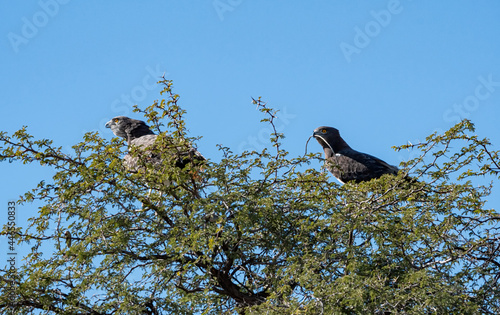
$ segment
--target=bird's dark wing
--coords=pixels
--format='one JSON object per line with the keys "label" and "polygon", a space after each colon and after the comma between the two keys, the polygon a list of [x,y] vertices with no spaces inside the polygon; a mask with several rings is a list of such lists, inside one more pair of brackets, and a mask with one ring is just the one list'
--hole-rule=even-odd
{"label": "bird's dark wing", "polygon": [[128,140],[133,141],[133,140],[141,138],[145,136],[149,136],[154,135],[153,131],[151,130],[150,129],[148,125],[143,121],[134,119],[128,119],[125,126],[124,127],[125,131],[128,136]]}
{"label": "bird's dark wing", "polygon": [[333,155],[326,160],[326,166],[333,175],[343,183],[350,181],[358,182],[371,180],[371,179],[380,177],[385,174],[397,174],[398,168],[387,163],[380,159],[373,156],[350,149],[348,150],[343,150],[340,152]]}
{"label": "bird's dark wing", "polygon": [[179,151],[179,158],[177,159],[176,166],[182,168],[184,168],[188,163],[192,163],[198,161],[202,161],[206,160],[204,156],[198,151],[195,148],[191,147],[186,151],[185,150]]}

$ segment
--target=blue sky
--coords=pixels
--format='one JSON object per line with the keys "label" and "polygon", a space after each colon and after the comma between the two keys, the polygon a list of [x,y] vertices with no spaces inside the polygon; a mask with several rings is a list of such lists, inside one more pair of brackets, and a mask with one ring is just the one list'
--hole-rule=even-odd
{"label": "blue sky", "polygon": [[[153,84],[163,73],[174,82],[175,91],[181,95],[180,103],[188,112],[187,121],[191,136],[204,136],[196,145],[206,157],[219,158],[216,144],[223,144],[237,152],[243,149],[262,149],[269,132],[266,125],[259,123],[262,116],[251,103],[251,97],[262,97],[270,106],[281,110],[282,119],[276,123],[285,136],[284,147],[294,156],[303,155],[305,142],[317,126],[326,125],[337,127],[346,141],[355,149],[372,154],[394,165],[410,157],[410,152],[394,152],[390,146],[422,140],[435,130],[444,131],[462,118],[469,118],[476,124],[478,136],[489,137],[497,149],[500,143],[500,2],[494,0],[474,1],[413,1],[409,0],[333,1],[208,0],[204,1],[111,1],[41,0],[37,1],[4,1],[0,3],[0,84],[0,130],[11,133],[25,125],[36,138],[48,138],[67,149],[81,141],[84,132],[99,131],[103,137],[111,138],[112,134],[103,124],[112,117],[122,114],[141,119],[131,111],[131,104],[147,106],[160,97],[158,87]],[[13,200],[51,174],[51,170],[36,166],[1,163],[0,199],[6,209],[8,200]],[[36,214],[37,209],[28,205],[19,209],[18,224],[23,226],[26,218]],[[320,152],[319,144],[309,143],[309,152]],[[0,224],[4,224],[7,216],[1,215]]]}

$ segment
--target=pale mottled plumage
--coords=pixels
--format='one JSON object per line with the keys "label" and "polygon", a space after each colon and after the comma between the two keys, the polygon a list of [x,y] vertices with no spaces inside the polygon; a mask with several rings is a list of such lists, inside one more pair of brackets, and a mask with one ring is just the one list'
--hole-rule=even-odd
{"label": "pale mottled plumage", "polygon": [[[129,152],[132,150],[140,150],[140,154],[138,156],[127,154],[124,158],[124,164],[130,171],[137,171],[139,163],[140,163],[139,158],[143,158],[149,163],[160,164],[160,156],[152,152],[151,151],[158,136],[154,134],[147,124],[143,121],[129,118],[124,116],[116,116],[104,125],[112,130],[115,135],[126,139],[129,147]],[[177,160],[175,166],[182,168],[191,162],[205,160],[205,158],[195,148],[189,147],[188,149],[177,147],[176,146],[177,152],[176,156]]]}

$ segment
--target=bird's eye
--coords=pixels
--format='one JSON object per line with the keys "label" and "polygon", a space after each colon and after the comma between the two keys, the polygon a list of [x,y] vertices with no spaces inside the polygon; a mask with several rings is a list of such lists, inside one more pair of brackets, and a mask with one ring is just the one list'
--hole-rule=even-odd
{"label": "bird's eye", "polygon": [[117,119],[116,117],[113,121],[116,123],[119,121],[118,117]]}
{"label": "bird's eye", "polygon": [[327,131],[326,129],[322,129],[321,131],[324,135]]}

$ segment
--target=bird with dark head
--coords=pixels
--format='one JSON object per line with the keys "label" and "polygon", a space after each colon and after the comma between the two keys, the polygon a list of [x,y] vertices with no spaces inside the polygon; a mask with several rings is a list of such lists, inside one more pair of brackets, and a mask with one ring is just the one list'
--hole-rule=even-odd
{"label": "bird with dark head", "polygon": [[338,130],[332,127],[322,126],[314,130],[313,135],[319,143],[324,148],[325,164],[328,170],[342,183],[353,181],[358,183],[364,181],[368,181],[372,179],[377,178],[385,174],[398,174],[398,167],[390,165],[382,160],[371,155],[357,151],[351,148],[341,136]]}
{"label": "bird with dark head", "polygon": [[154,133],[150,129],[148,125],[143,121],[134,119],[124,116],[115,117],[105,124],[105,127],[110,128],[115,135],[126,139],[129,145],[132,140],[139,138],[145,135],[153,135]]}
{"label": "bird with dark head", "polygon": [[[127,140],[129,152],[135,147],[143,151],[142,155],[147,157],[148,160],[153,161],[153,164],[160,164],[160,157],[156,154],[152,153],[151,149],[155,143],[157,136],[144,121],[134,119],[124,116],[118,116],[113,118],[105,124],[105,127],[110,128],[114,134]],[[201,153],[199,153],[194,147],[184,148],[176,147],[178,151],[176,155],[177,160],[175,165],[178,167],[183,168],[190,162],[206,160]],[[130,170],[137,171],[139,159],[138,157],[127,154],[124,158],[124,165]]]}

